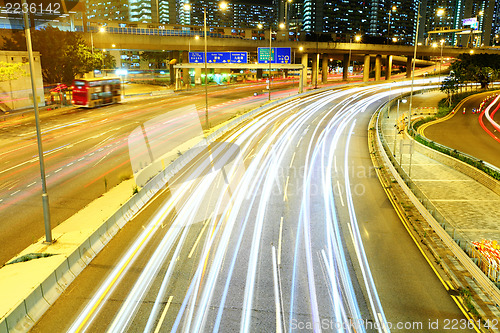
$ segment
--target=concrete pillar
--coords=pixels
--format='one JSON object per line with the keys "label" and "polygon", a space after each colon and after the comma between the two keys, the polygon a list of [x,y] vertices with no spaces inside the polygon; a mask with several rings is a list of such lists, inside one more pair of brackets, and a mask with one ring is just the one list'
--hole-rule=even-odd
{"label": "concrete pillar", "polygon": [[111,57],[112,56],[113,56],[116,62],[116,68],[121,68],[122,66],[121,52],[118,50],[110,50],[108,51]]}
{"label": "concrete pillar", "polygon": [[308,60],[308,55],[309,54],[305,53],[302,55],[302,59],[301,62],[303,66],[302,73],[302,82],[303,86],[307,86],[307,78]]}
{"label": "concrete pillar", "polygon": [[412,66],[412,61],[413,57],[409,56],[407,57],[406,68],[406,76],[407,78],[411,78]]}
{"label": "concrete pillar", "polygon": [[349,54],[344,54],[343,57],[343,80],[346,81],[348,80],[349,62]]}
{"label": "concrete pillar", "polygon": [[312,70],[311,85],[317,86],[318,74],[318,62],[317,55],[315,54],[312,59]]}
{"label": "concrete pillar", "polygon": [[[191,78],[189,74],[189,68],[183,68],[182,70],[182,74],[183,84],[186,85],[190,85],[191,83]],[[183,64],[187,64],[189,63],[188,56],[188,52],[182,52],[182,62]]]}
{"label": "concrete pillar", "polygon": [[370,56],[368,53],[364,58],[363,78],[363,82],[367,82],[369,81],[370,65]]}
{"label": "concrete pillar", "polygon": [[195,68],[195,85],[201,85],[202,81],[201,83],[201,78],[202,68]]}
{"label": "concrete pillar", "polygon": [[386,59],[386,69],[385,78],[386,80],[390,80],[392,75],[392,67],[393,57],[392,55],[388,55]]}
{"label": "concrete pillar", "polygon": [[381,55],[376,55],[375,62],[375,81],[380,81],[381,79]]}
{"label": "concrete pillar", "polygon": [[262,79],[263,77],[263,69],[257,69],[256,74],[257,75],[257,79]]}
{"label": "concrete pillar", "polygon": [[322,83],[325,84],[327,83],[328,77],[328,63],[329,57],[328,59],[328,54],[324,53],[322,59]]}

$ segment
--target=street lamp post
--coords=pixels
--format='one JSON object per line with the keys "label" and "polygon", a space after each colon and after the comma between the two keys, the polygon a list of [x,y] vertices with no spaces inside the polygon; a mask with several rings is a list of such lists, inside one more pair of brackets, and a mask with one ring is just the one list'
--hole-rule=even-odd
{"label": "street lamp post", "polygon": [[[45,242],[49,244],[53,242],[51,230],[49,198],[47,191],[43,151],[40,126],[38,106],[38,99],[34,75],[35,73],[33,54],[28,15],[28,11],[23,11],[23,15],[25,35],[28,53],[30,73],[35,119],[37,141],[41,179],[42,189],[42,195],[43,211],[45,231]],[[22,8],[27,7],[26,0],[22,0]]]}
{"label": "street lamp post", "polygon": [[411,87],[408,117],[408,134],[410,130],[411,119],[412,107],[413,98],[414,84],[415,69],[416,59],[418,40],[419,25],[420,17],[420,6],[421,4],[419,0],[418,4],[417,19],[415,36],[414,45],[414,53],[412,61],[412,68]]}
{"label": "street lamp post", "polygon": [[441,84],[441,69],[443,57],[443,48],[445,41],[443,38],[440,42],[441,44],[440,62],[439,71],[439,84]]}
{"label": "street lamp post", "polygon": [[[207,25],[206,10],[206,6],[203,7],[204,23],[204,62],[205,84],[205,123],[207,130],[210,126],[209,127],[208,105],[208,79],[207,56]],[[225,10],[229,5],[223,1],[219,3],[219,9]],[[188,3],[184,3],[184,10],[188,11],[191,9],[191,5]]]}

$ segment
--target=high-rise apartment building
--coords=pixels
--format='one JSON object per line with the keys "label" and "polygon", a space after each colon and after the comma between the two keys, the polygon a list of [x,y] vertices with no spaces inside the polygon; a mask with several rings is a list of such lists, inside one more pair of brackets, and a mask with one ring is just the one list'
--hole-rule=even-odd
{"label": "high-rise apartment building", "polygon": [[[473,45],[478,46],[491,44],[492,28],[495,4],[495,0],[455,0],[441,1],[423,0],[421,8],[422,19],[421,17],[423,36],[426,43],[445,41],[447,45],[463,45],[461,46]],[[461,29],[467,29],[466,31],[446,32],[448,30],[459,30]],[[443,30],[443,33],[432,33],[439,30]]]}

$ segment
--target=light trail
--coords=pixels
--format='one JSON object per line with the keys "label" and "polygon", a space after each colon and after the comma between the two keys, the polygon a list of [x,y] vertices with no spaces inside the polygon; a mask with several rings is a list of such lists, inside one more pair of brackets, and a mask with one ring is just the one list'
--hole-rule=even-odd
{"label": "light trail", "polygon": [[[148,224],[93,297],[69,332],[91,330],[100,316],[100,310],[140,254],[170,213],[176,211],[172,224],[158,242],[157,247],[149,251],[148,260],[108,328],[109,332],[139,331],[150,332],[161,330],[192,332],[235,330],[250,332],[260,329],[255,318],[259,313],[274,313],[272,330],[294,331],[293,323],[298,319],[311,321],[314,332],[322,331],[321,320],[326,317],[339,324],[371,319],[379,323],[382,328],[387,324],[370,271],[359,232],[349,176],[349,146],[357,116],[391,95],[397,95],[407,90],[405,82],[397,89],[387,92],[388,85],[383,85],[326,91],[278,106],[249,120],[224,137],[224,142],[216,142],[207,154],[199,156],[181,178],[191,179],[172,188],[172,195]],[[361,267],[364,287],[367,291],[370,316],[364,311],[362,317],[359,286],[351,272],[352,259]],[[137,316],[147,295],[155,301],[146,315]],[[346,242],[352,243],[356,251],[355,258],[345,252]],[[338,331],[363,332],[365,327],[348,326]],[[236,154],[222,143],[238,146],[240,152]],[[175,272],[184,272],[182,284],[178,284]],[[303,171],[294,173],[293,165],[303,166]],[[342,224],[352,230],[352,237],[343,229]],[[152,294],[151,287],[155,282],[159,289]],[[178,300],[178,305],[172,307],[172,299]],[[212,171],[215,164],[224,166]],[[166,272],[158,274],[163,266]],[[346,188],[341,191],[341,182]]]}

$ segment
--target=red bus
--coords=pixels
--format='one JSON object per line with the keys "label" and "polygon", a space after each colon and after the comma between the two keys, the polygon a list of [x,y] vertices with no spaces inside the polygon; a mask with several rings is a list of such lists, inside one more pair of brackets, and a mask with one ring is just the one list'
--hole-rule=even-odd
{"label": "red bus", "polygon": [[76,106],[87,107],[91,108],[98,106],[116,103],[120,102],[121,98],[121,83],[119,78],[95,78],[93,79],[75,79],[72,88],[72,104]]}

